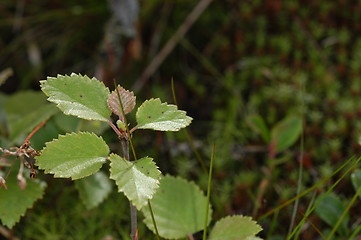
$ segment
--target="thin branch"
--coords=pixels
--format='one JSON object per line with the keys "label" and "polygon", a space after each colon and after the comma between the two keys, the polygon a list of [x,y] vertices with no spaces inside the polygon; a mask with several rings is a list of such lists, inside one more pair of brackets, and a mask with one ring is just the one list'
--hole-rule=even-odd
{"label": "thin branch", "polygon": [[25,143],[26,144],[34,134],[44,126],[47,121],[46,119],[45,121],[41,122],[26,138],[23,143],[22,145],[23,147]]}
{"label": "thin branch", "polygon": [[183,23],[178,29],[172,37],[165,45],[160,52],[156,55],[151,63],[147,67],[139,79],[135,83],[132,88],[136,92],[140,90],[148,80],[152,76],[167,57],[173,50],[176,45],[177,45],[181,38],[183,38],[188,31],[191,27],[204,11],[213,0],[200,0],[193,10],[187,17]]}

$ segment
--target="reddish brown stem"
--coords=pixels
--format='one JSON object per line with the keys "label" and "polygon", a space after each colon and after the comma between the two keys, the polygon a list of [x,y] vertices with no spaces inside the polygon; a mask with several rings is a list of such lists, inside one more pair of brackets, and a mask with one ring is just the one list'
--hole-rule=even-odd
{"label": "reddish brown stem", "polygon": [[45,121],[41,122],[26,138],[23,143],[22,146],[26,144],[34,134],[44,126],[47,121],[46,119]]}

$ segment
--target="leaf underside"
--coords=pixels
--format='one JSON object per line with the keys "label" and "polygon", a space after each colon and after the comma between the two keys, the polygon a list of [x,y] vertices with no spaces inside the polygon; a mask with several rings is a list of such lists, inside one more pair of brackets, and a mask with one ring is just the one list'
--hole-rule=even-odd
{"label": "leaf underside", "polygon": [[42,91],[48,96],[48,100],[57,104],[57,105],[65,114],[77,116],[77,117],[89,120],[94,120],[107,121],[111,113],[107,106],[107,101],[109,94],[109,89],[105,87],[103,83],[94,78],[90,78],[87,76],[78,75],[73,73],[69,76],[56,75],[58,77],[48,77],[47,80],[40,81]]}
{"label": "leaf underside", "polygon": [[35,201],[42,197],[44,193],[46,187],[46,183],[38,180],[38,179],[33,180],[27,179],[27,184],[25,189],[23,190],[18,186],[16,177],[17,171],[13,170],[6,180],[7,189],[3,188],[0,189],[0,219],[3,225],[11,228],[20,220],[21,216],[24,216],[27,209],[32,207],[34,205]]}
{"label": "leaf underside", "polygon": [[111,164],[110,165],[110,178],[115,180],[116,184],[118,187],[119,192],[123,192],[126,196],[133,204],[139,210],[145,205],[147,204],[147,200],[151,199],[155,193],[156,189],[159,187],[159,180],[160,172],[155,164],[152,160],[153,159],[148,157],[142,158],[133,162],[128,161],[121,157],[115,154],[111,154],[110,157]]}
{"label": "leaf underside", "polygon": [[78,133],[73,133],[64,135],[60,135],[58,139],[52,141],[47,143],[40,156],[36,157],[36,164],[40,169],[44,169],[46,173],[54,174],[54,177],[63,178],[71,178],[74,180],[88,176],[98,171],[106,160],[109,152],[109,148],[102,138],[95,135],[96,134],[85,132],[80,132]]}
{"label": "leaf underside", "polygon": [[191,123],[192,119],[191,117],[187,116],[185,111],[178,110],[176,105],[169,104],[165,103],[161,103],[160,99],[151,99],[144,102],[138,109],[136,114],[137,126],[138,129],[150,129],[162,131],[177,131],[187,126]]}
{"label": "leaf underside", "polygon": [[262,229],[258,224],[249,217],[244,216],[240,215],[235,215],[233,216],[228,216],[218,221],[213,228],[210,234],[209,240],[243,240],[254,239],[256,234],[260,232]]}
{"label": "leaf underside", "polygon": [[[171,239],[186,238],[189,234],[193,234],[203,229],[204,225],[206,208],[207,206],[207,199],[197,185],[180,178],[167,175],[160,180],[160,187],[154,197],[150,200],[158,230],[160,236],[167,239]],[[155,232],[150,212],[148,207],[144,207],[142,211],[146,217],[144,221],[148,228]],[[209,216],[211,216],[212,214],[210,206],[209,209]],[[212,218],[209,217],[208,224]]]}

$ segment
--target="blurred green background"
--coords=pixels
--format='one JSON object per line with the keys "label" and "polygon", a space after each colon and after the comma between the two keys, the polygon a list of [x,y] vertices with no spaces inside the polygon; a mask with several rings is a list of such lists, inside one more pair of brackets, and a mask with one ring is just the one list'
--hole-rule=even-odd
{"label": "blurred green background", "polygon": [[[214,218],[217,219],[228,214],[240,214],[258,216],[296,195],[298,172],[301,156],[304,168],[302,188],[309,187],[327,175],[349,158],[361,153],[361,78],[361,1],[262,0],[244,1],[234,0],[214,1],[206,8],[161,64],[149,78],[142,78],[144,71],[163,47],[174,35],[180,26],[187,25],[186,18],[199,2],[188,0],[175,0],[171,1],[151,0],[139,1],[139,11],[129,9],[127,17],[134,13],[136,21],[125,27],[116,20],[119,16],[107,1],[95,0],[53,0],[45,1],[1,0],[0,8],[0,76],[7,79],[0,87],[1,92],[10,95],[25,90],[39,90],[39,80],[58,74],[78,73],[96,76],[112,89],[113,78],[127,89],[136,88],[138,106],[145,98],[158,97],[173,104],[171,82],[173,78],[179,107],[187,111],[194,119],[189,129],[194,145],[208,166],[211,144],[216,143],[213,198]],[[40,176],[51,181],[46,194],[14,229],[14,234],[24,239],[99,239],[108,235],[118,239],[126,239],[128,232],[128,204],[116,191],[97,209],[85,211],[71,182]],[[138,154],[153,156],[163,173],[178,175],[196,181],[205,191],[207,178],[190,146],[185,133],[153,133],[145,131],[134,135]],[[251,127],[250,116],[260,116],[270,129],[287,116],[301,116],[304,124],[302,147],[300,141],[278,154],[275,162],[270,163],[267,141]],[[292,208],[288,207],[273,219],[267,219],[260,223],[265,229],[262,236],[266,239],[280,239],[287,234]],[[260,183],[271,169],[272,176],[258,209],[254,210]],[[335,189],[340,199],[348,199],[355,192],[347,179]],[[103,135],[114,151],[119,151],[114,134],[105,129]],[[319,234],[315,228],[309,226],[300,239],[316,239]],[[327,226],[315,215],[311,219],[320,231],[327,231]],[[300,203],[300,217],[307,207],[308,200]],[[360,212],[350,214],[355,223],[360,220]],[[148,231],[142,225],[140,230],[145,237]],[[6,137],[6,130],[1,132]]]}

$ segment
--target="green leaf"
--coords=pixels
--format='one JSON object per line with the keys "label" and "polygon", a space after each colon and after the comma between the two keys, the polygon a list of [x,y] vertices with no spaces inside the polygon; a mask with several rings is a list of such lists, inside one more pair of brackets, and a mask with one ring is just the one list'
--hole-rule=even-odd
{"label": "green leaf", "polygon": [[302,130],[302,119],[299,117],[295,116],[291,116],[286,118],[280,122],[272,129],[271,136],[271,143],[275,144],[276,148],[276,152],[280,152],[286,149],[291,146],[297,141],[301,134]]}
{"label": "green leaf", "polygon": [[46,173],[54,174],[54,177],[65,178],[71,177],[74,180],[88,176],[98,171],[106,160],[109,152],[109,148],[102,138],[95,135],[95,134],[84,132],[76,133],[61,135],[57,139],[47,143],[40,156],[36,157],[37,163],[40,169],[44,169]]}
{"label": "green leaf", "polygon": [[41,92],[25,91],[23,92],[19,92],[13,95],[8,98],[5,104],[5,109],[9,131],[9,138],[13,141],[17,141],[26,134],[30,133],[35,127],[45,120],[46,120],[56,113],[58,111],[55,106],[47,103],[46,98]]}
{"label": "green leaf", "polygon": [[192,119],[191,117],[187,116],[185,111],[178,110],[176,105],[173,105],[165,103],[161,103],[160,99],[159,98],[155,99],[151,99],[144,102],[138,109],[136,114],[137,124],[138,122],[137,129],[150,129],[162,131],[176,131],[187,126],[191,123]]}
{"label": "green leaf", "polygon": [[11,228],[19,221],[21,216],[24,216],[26,210],[30,208],[34,205],[35,201],[43,196],[45,189],[46,183],[38,180],[38,179],[33,180],[27,179],[27,185],[24,190],[20,189],[17,183],[17,172],[15,168],[13,168],[11,173],[6,180],[7,189],[3,188],[0,189],[0,219],[3,225]]}
{"label": "green leaf", "polygon": [[88,177],[81,179],[75,181],[75,185],[79,192],[80,198],[85,205],[87,209],[91,209],[96,207],[103,202],[105,198],[109,195],[112,189],[112,185],[107,175],[104,172],[100,171]]}
{"label": "green leaf", "polygon": [[160,172],[155,164],[152,160],[153,159],[148,157],[142,158],[133,162],[128,161],[121,157],[115,154],[111,154],[110,157],[111,164],[110,165],[110,178],[115,180],[116,184],[118,187],[119,192],[123,192],[127,197],[133,204],[139,210],[145,205],[147,204],[147,200],[151,199],[154,195],[155,191],[159,186],[159,182]]}
{"label": "green leaf", "polygon": [[269,130],[264,121],[262,117],[258,115],[251,115],[247,117],[246,121],[248,124],[252,129],[253,130],[262,136],[264,140],[268,143],[270,140],[270,134]]}
{"label": "green leaf", "polygon": [[57,104],[57,105],[65,114],[77,116],[77,117],[90,120],[94,120],[107,121],[111,114],[111,112],[107,106],[107,99],[110,93],[108,88],[105,87],[103,83],[94,78],[90,78],[86,76],[78,75],[73,73],[71,76],[64,75],[66,76],[59,75],[55,78],[53,77],[49,77],[45,80],[41,81],[41,90],[49,97],[48,100]]}
{"label": "green leaf", "polygon": [[[57,113],[54,117],[54,121],[57,127],[58,128],[64,132],[71,132],[78,131],[79,129],[80,124],[82,120],[74,116],[69,115],[65,115],[61,112],[60,111],[58,115]],[[100,122],[98,121],[87,121],[90,122]]]}
{"label": "green leaf", "polygon": [[[150,200],[158,230],[161,237],[171,239],[186,238],[189,234],[193,234],[203,229],[207,204],[207,199],[197,185],[180,178],[173,177],[168,175],[162,178],[160,182],[160,187],[154,197]],[[144,207],[142,210],[145,216],[145,220],[144,221],[148,228],[155,232],[150,212],[148,207]],[[209,215],[210,217],[212,214],[210,206],[209,207]],[[208,224],[212,218],[209,217]]]}
{"label": "green leaf", "polygon": [[262,230],[262,229],[256,222],[251,219],[253,218],[240,215],[233,215],[235,216],[230,216],[223,218],[217,222],[211,232],[209,240],[244,240],[259,239],[254,236]]}
{"label": "green leaf", "polygon": [[[332,227],[335,226],[335,225],[341,216],[345,209],[345,206],[341,200],[337,195],[333,193],[330,193],[325,196],[317,206],[315,210],[316,214],[324,221]],[[348,213],[345,217],[337,230],[338,233],[343,236],[347,236],[348,230],[348,222],[350,217]]]}
{"label": "green leaf", "polygon": [[[351,175],[351,180],[354,188],[357,193],[358,190],[361,186],[361,171],[360,169],[356,169]],[[359,198],[361,198],[361,194],[360,193]]]}

